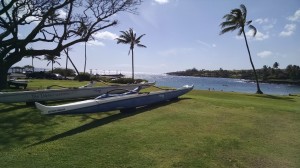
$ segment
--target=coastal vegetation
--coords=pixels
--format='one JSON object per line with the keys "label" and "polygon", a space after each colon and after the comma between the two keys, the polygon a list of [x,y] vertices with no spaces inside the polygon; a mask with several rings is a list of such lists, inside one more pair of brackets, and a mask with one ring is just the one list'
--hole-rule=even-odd
{"label": "coastal vegetation", "polygon": [[[289,64],[285,69],[280,69],[273,66],[274,67],[272,67],[265,65],[261,69],[257,69],[257,74],[259,81],[267,83],[280,83],[295,84],[300,85],[300,67],[297,65],[293,65]],[[199,70],[195,68],[191,68],[193,69],[188,69],[184,71],[170,72],[166,74],[180,76],[210,77],[232,78],[234,78],[251,80],[255,80],[254,78],[253,71],[251,70],[224,70],[221,68],[218,70],[204,70],[206,69]]]}
{"label": "coastal vegetation", "polygon": [[[300,95],[289,96],[260,95],[222,92],[218,92],[194,90],[175,101],[167,102],[147,107],[139,108],[136,112],[128,113],[122,113],[115,111],[93,114],[53,116],[44,116],[34,107],[27,106],[23,103],[0,104],[0,167],[117,167],[300,167],[299,155],[300,151],[300,120],[299,115]],[[36,89],[56,84],[70,87],[81,86],[86,83],[70,80],[30,80],[28,89]],[[66,102],[48,102],[49,105],[61,104]],[[143,91],[154,91],[155,87]]]}
{"label": "coastal vegetation", "polygon": [[225,19],[225,21],[220,24],[222,31],[221,29],[220,35],[231,31],[238,30],[238,35],[239,37],[242,33],[243,34],[245,41],[249,57],[250,62],[253,70],[256,83],[257,87],[257,89],[256,93],[259,94],[263,94],[263,93],[260,88],[258,79],[257,75],[252,59],[247,39],[245,32],[245,26],[248,26],[249,29],[253,31],[253,36],[255,36],[257,32],[257,30],[252,24],[251,26],[252,20],[248,21],[246,20],[247,12],[245,5],[241,4],[240,7],[240,9],[234,9],[228,14],[224,15],[223,19]]}

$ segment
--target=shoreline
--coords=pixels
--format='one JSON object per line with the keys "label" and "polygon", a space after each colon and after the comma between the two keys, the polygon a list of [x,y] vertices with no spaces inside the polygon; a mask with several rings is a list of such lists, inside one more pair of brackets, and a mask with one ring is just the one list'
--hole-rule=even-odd
{"label": "shoreline", "polygon": [[[300,80],[293,81],[289,80],[282,80],[278,79],[268,80],[263,80],[259,79],[259,83],[277,84],[284,84],[295,85],[300,86]],[[256,82],[255,80],[251,79],[237,78],[229,77],[225,77],[209,76],[202,76],[186,75],[182,75],[170,74],[166,73],[167,75],[174,76],[192,77],[197,77],[214,78],[219,78],[232,79],[236,79],[245,80],[249,82]]]}

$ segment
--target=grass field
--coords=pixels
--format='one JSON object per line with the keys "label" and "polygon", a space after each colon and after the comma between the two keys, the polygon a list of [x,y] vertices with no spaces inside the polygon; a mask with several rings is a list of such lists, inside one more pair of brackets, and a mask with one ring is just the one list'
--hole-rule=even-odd
{"label": "grass field", "polygon": [[[114,111],[104,113],[77,115],[51,116],[43,116],[33,107],[27,107],[24,103],[0,104],[0,167],[117,167],[258,167],[300,167],[300,96],[282,96],[213,92],[195,90],[183,96],[177,101],[163,103],[149,107],[140,108],[136,112],[125,114]],[[29,83],[29,88],[44,88],[48,85],[58,84],[66,86],[80,86],[86,84],[72,81],[58,81],[34,80]]]}

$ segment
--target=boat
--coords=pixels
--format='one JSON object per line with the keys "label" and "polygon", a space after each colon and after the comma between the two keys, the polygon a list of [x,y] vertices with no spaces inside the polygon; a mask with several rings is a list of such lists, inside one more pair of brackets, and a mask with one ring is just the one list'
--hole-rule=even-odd
{"label": "boat", "polygon": [[152,83],[141,83],[135,84],[117,85],[113,85],[97,87],[92,87],[93,84],[89,84],[85,86],[80,87],[53,89],[48,89],[29,91],[7,92],[0,92],[0,103],[12,103],[25,102],[29,104],[31,103],[38,102],[51,101],[64,100],[82,98],[88,98],[95,97],[113,90],[115,94],[116,93],[123,93],[129,90],[131,90],[137,87],[141,86],[142,88],[146,88],[154,85],[156,83],[154,82]]}
{"label": "boat", "polygon": [[94,99],[87,100],[70,103],[61,105],[51,106],[46,106],[39,103],[35,101],[36,108],[40,110],[41,114],[48,115],[72,114],[78,114],[93,113],[111,111],[116,110],[120,110],[121,112],[125,112],[129,110],[134,110],[138,107],[141,107],[153,104],[167,101],[176,99],[180,96],[192,90],[194,86],[186,85],[182,87],[174,90],[164,90],[153,92],[146,93],[142,93],[135,91],[128,92],[123,94],[104,94]]}

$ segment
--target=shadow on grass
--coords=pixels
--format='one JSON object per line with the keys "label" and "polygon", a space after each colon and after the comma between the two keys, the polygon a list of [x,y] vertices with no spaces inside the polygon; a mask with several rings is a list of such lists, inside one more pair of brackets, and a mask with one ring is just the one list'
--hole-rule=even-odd
{"label": "shadow on grass", "polygon": [[25,144],[29,144],[30,139],[36,139],[40,140],[48,133],[43,129],[39,129],[51,126],[58,124],[52,121],[53,118],[44,117],[37,113],[35,109],[24,106],[20,105],[16,105],[11,107],[5,108],[1,110],[0,125],[0,150],[8,150],[15,147],[21,146]]}
{"label": "shadow on grass", "polygon": [[105,118],[99,119],[94,119],[94,121],[70,130],[51,137],[49,138],[36,143],[28,146],[26,147],[30,147],[58,140],[62,138],[63,138],[75,135],[92,129],[108,124],[112,122],[143,113],[154,109],[174,103],[178,102],[185,99],[190,99],[188,98],[181,98],[176,100],[164,102],[148,106],[137,108],[136,111],[129,111],[125,113],[120,113],[109,116]]}
{"label": "shadow on grass", "polygon": [[19,109],[23,108],[27,108],[28,106],[25,105],[27,104],[22,105],[18,104],[9,103],[7,104],[3,104],[3,106],[0,110],[0,113],[12,112]]}
{"label": "shadow on grass", "polygon": [[254,95],[249,95],[247,96],[256,97],[269,99],[278,100],[282,100],[291,102],[295,102],[294,98],[290,96],[283,96],[269,95],[262,95],[252,94]]}

